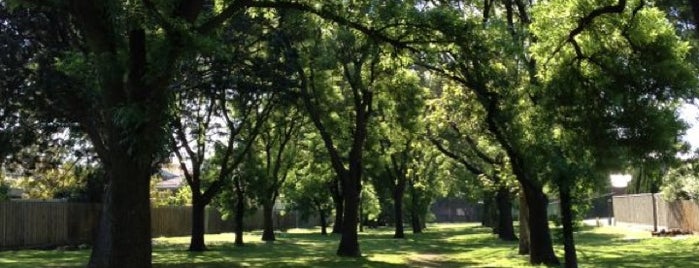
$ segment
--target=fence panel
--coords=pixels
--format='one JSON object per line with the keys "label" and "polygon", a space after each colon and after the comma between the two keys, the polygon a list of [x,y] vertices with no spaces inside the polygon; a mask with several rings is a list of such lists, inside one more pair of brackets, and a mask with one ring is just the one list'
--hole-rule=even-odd
{"label": "fence panel", "polygon": [[613,201],[613,205],[614,217],[617,222],[631,223],[636,224],[653,225],[653,214],[652,216],[653,204],[651,194],[637,194],[635,195],[614,196]]}
{"label": "fence panel", "polygon": [[677,228],[695,231],[699,231],[699,203],[696,201],[680,200],[674,201],[664,201],[659,194],[655,194],[654,198],[649,194],[637,194],[635,195],[614,196],[613,203],[615,220],[620,223],[625,223],[640,224],[650,226],[654,226],[653,205],[656,209],[656,221],[658,228]]}
{"label": "fence panel", "polygon": [[153,237],[168,236],[178,236],[189,235],[191,230],[191,218],[192,212],[191,207],[165,206],[151,208],[151,217],[152,235]]}
{"label": "fence panel", "polygon": [[[0,250],[57,246],[66,244],[75,245],[83,243],[90,243],[96,235],[102,208],[101,204],[76,203],[41,201],[12,201],[10,202],[0,202]],[[190,234],[192,211],[191,207],[165,206],[151,208],[151,227],[153,237],[168,236],[185,236]],[[232,232],[234,225],[232,219],[222,220],[221,215],[216,209],[207,208],[206,217],[206,233],[213,233]],[[289,213],[282,216],[275,214],[273,218],[276,229],[282,229],[294,228],[297,224],[308,225],[316,225],[297,221],[295,213]],[[252,215],[246,215],[244,222],[244,230],[262,229],[262,210],[258,210]]]}

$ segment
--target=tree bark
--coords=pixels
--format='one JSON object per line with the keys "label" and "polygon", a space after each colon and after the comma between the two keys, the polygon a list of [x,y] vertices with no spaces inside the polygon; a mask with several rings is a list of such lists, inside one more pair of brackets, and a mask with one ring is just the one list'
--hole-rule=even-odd
{"label": "tree bark", "polygon": [[512,205],[510,197],[509,189],[505,186],[501,186],[498,190],[496,197],[497,204],[498,210],[498,236],[500,240],[507,241],[515,241],[518,239],[515,235],[513,224],[512,209]]}
{"label": "tree bark", "polygon": [[412,234],[422,233],[422,225],[420,224],[420,220],[418,211],[418,197],[415,189],[413,184],[411,182],[410,186],[411,198],[411,208],[410,210]]}
{"label": "tree bark", "polygon": [[487,192],[484,192],[483,203],[483,207],[481,223],[483,227],[493,228],[493,233],[497,233],[494,227],[495,227],[495,223],[493,214],[494,210],[493,193],[489,191],[485,191]]}
{"label": "tree bark", "polygon": [[403,213],[403,195],[405,187],[405,179],[401,179],[396,186],[394,190],[393,197],[394,201],[395,229],[394,238],[404,238]]}
{"label": "tree bark", "polygon": [[202,202],[201,197],[194,197],[192,203],[192,230],[189,251],[199,252],[207,249],[205,245],[205,212],[206,204]]}
{"label": "tree bark", "polygon": [[415,234],[422,233],[422,227],[419,216],[417,215],[416,211],[412,210],[411,213],[411,223],[412,233]]}
{"label": "tree bark", "polygon": [[489,205],[486,217],[488,217],[488,221],[490,226],[492,230],[492,234],[498,234],[499,232],[499,227],[498,223],[499,223],[498,219],[499,217],[498,213],[498,209],[496,197],[495,195],[490,195],[491,198],[489,199],[490,205]]}
{"label": "tree bark", "polygon": [[519,242],[519,255],[528,255],[530,252],[529,226],[529,211],[527,203],[523,188],[520,183],[519,202],[519,235],[520,233]]}
{"label": "tree bark", "polygon": [[339,246],[337,252],[337,256],[356,257],[361,256],[358,240],[357,228],[359,213],[359,204],[360,200],[359,196],[360,174],[355,168],[348,173],[348,178],[343,179],[344,213],[342,225],[342,234]]}
{"label": "tree bark", "polygon": [[274,227],[273,220],[273,207],[274,201],[270,202],[268,201],[263,203],[263,214],[264,212],[263,221],[263,226],[262,241],[266,241],[268,242],[275,241]]}
{"label": "tree bark", "polygon": [[243,193],[239,191],[236,191],[235,213],[234,217],[235,227],[235,235],[234,246],[244,246],[243,237],[243,231],[244,227],[243,224],[244,216],[244,212],[245,206],[244,205],[245,199]]}
{"label": "tree bark", "polygon": [[319,207],[318,209],[320,221],[321,229],[321,235],[327,235],[327,222],[325,212],[322,208]]}
{"label": "tree bark", "polygon": [[577,268],[577,259],[574,240],[573,233],[573,225],[572,198],[570,192],[570,188],[565,185],[562,182],[559,186],[560,200],[560,205],[562,220],[565,257],[565,268]]}
{"label": "tree bark", "polygon": [[150,165],[139,163],[123,155],[114,155],[110,164],[105,166],[109,184],[106,191],[98,232],[90,258],[88,267],[151,267],[151,236],[149,186],[151,172]]}
{"label": "tree bark", "polygon": [[530,250],[530,264],[560,265],[560,262],[553,251],[553,247],[548,222],[547,210],[548,202],[547,198],[540,187],[536,188],[522,184],[525,185],[524,189],[529,211]]}
{"label": "tree bark", "polygon": [[[337,234],[342,234],[342,225],[344,213],[344,201],[341,193],[340,192],[339,188],[335,186],[335,187],[331,188],[332,197],[335,207],[335,220],[333,226],[332,233]],[[335,181],[334,184],[338,184]]]}

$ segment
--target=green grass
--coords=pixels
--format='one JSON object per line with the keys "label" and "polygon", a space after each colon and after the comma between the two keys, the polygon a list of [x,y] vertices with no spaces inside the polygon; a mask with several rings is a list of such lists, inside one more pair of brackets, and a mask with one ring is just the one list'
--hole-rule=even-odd
{"label": "green grass", "polygon": [[[499,241],[486,229],[473,224],[441,224],[430,226],[424,234],[414,235],[407,233],[407,239],[400,240],[392,239],[392,229],[370,230],[359,235],[363,258],[342,258],[334,256],[339,236],[320,236],[316,230],[295,229],[278,234],[276,243],[259,242],[260,232],[247,233],[245,237],[247,245],[243,247],[232,246],[233,234],[207,235],[206,239],[210,250],[202,253],[187,252],[188,237],[154,238],[153,262],[155,267],[345,267],[515,267],[528,266],[527,257],[517,255],[517,243]],[[699,267],[699,237],[670,238],[651,238],[648,232],[641,232],[612,227],[585,228],[576,234],[579,263],[581,267]],[[49,250],[0,251],[0,267],[85,267],[89,254],[89,250],[71,251]],[[562,248],[556,246],[557,255],[562,259]]]}

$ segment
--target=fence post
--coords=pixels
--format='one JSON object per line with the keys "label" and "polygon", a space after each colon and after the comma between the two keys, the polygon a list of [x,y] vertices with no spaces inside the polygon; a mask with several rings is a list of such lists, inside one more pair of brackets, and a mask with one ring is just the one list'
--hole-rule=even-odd
{"label": "fence post", "polygon": [[613,195],[610,195],[609,199],[607,200],[609,209],[608,225],[611,226],[612,226],[613,223],[612,218],[614,217],[613,204]]}
{"label": "fence post", "polygon": [[653,210],[652,209],[653,215],[653,231],[656,232],[658,231],[657,216],[657,201],[655,197],[655,193],[651,193],[652,206]]}

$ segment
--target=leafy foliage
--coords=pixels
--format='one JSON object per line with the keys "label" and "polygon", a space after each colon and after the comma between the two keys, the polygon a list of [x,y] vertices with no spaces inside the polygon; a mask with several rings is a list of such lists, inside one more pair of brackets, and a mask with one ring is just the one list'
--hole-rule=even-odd
{"label": "leafy foliage", "polygon": [[696,160],[692,159],[675,168],[671,168],[662,178],[662,185],[660,189],[664,199],[669,200],[688,200],[690,199],[694,200],[699,199],[699,170],[697,170]]}

